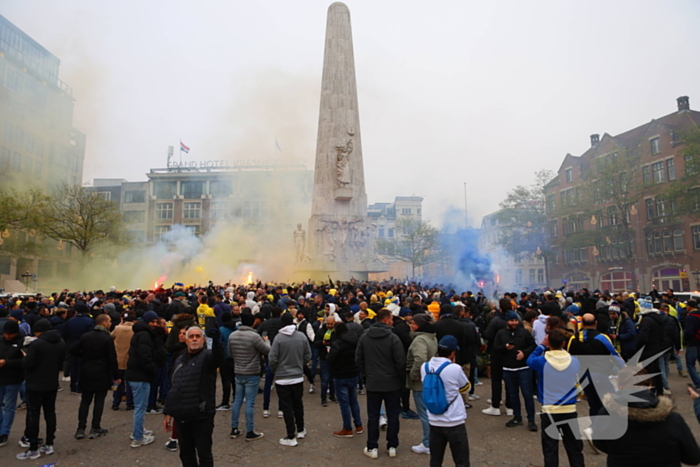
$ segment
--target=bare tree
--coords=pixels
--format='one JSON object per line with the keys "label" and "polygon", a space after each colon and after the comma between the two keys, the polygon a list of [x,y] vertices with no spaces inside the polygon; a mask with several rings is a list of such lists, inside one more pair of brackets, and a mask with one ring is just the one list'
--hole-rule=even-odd
{"label": "bare tree", "polygon": [[427,222],[422,221],[409,217],[401,218],[396,221],[396,236],[392,239],[378,239],[377,244],[378,253],[397,260],[411,263],[412,269],[412,274],[415,278],[415,268],[432,262],[436,256],[438,245],[438,230]]}

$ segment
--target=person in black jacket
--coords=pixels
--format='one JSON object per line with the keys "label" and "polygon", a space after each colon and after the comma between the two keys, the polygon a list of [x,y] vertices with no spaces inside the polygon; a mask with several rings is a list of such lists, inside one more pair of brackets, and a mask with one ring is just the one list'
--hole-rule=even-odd
{"label": "person in black jacket", "polygon": [[605,406],[596,418],[593,427],[593,443],[597,449],[607,453],[607,467],[647,466],[662,467],[679,467],[683,464],[692,465],[700,465],[700,449],[691,431],[682,415],[674,411],[673,401],[667,396],[655,396],[651,390],[651,380],[635,383],[646,371],[638,367],[626,367],[618,373],[617,379],[620,392],[604,396]]}
{"label": "person in black jacket", "polygon": [[[485,414],[495,416],[501,416],[500,406],[502,398],[503,364],[500,354],[492,352],[496,336],[500,330],[506,328],[505,313],[510,310],[510,304],[503,302],[504,309],[497,310],[489,322],[484,333],[484,336],[487,342],[487,351],[490,355],[491,375],[491,406],[481,412]],[[510,398],[506,387],[506,392],[505,403],[507,411],[510,410]]]}
{"label": "person in black jacket", "polygon": [[388,422],[387,433],[387,447],[390,457],[395,457],[398,444],[400,400],[400,391],[405,381],[405,375],[406,355],[400,340],[391,330],[393,319],[391,312],[385,308],[377,312],[376,321],[360,339],[356,350],[355,361],[359,370],[366,375],[368,427],[368,435],[367,444],[364,450],[365,455],[374,459],[378,457],[379,421],[381,405],[384,401]]}
{"label": "person in black jacket", "polygon": [[331,344],[331,351],[326,355],[326,360],[330,367],[331,375],[333,377],[336,394],[340,409],[344,428],[332,434],[337,437],[353,437],[352,423],[353,419],[357,434],[363,433],[363,429],[357,395],[358,369],[354,359],[359,336],[356,332],[349,330],[347,323],[342,322],[335,325],[335,337]]}
{"label": "person in black jacket", "polygon": [[[402,343],[405,353],[407,353],[412,341],[411,334],[411,328],[407,321],[408,320],[412,319],[409,308],[402,308],[400,311],[396,309],[392,311],[393,317],[393,321],[392,332],[398,336]],[[410,389],[404,385],[401,390],[401,417],[407,419],[419,419],[418,414],[410,408]]]}
{"label": "person in black jacket", "polygon": [[21,384],[24,380],[24,372],[22,368],[22,353],[23,339],[19,334],[19,324],[15,321],[9,321],[4,326],[3,337],[0,337],[0,447],[7,444],[9,435],[12,427],[16,411],[17,399]]}
{"label": "person in black jacket", "polygon": [[[272,317],[267,317],[263,323],[257,329],[258,333],[263,337],[267,336],[271,346],[282,325],[280,317],[282,310],[278,307],[273,307],[268,304]],[[265,381],[263,389],[263,417],[266,418],[270,416],[270,399],[274,375],[269,366],[269,362],[267,357],[264,358],[265,366]],[[282,413],[281,406],[278,405],[278,417],[281,418]]]}
{"label": "person in black jacket", "polygon": [[498,332],[494,343],[493,352],[500,355],[503,363],[503,376],[509,395],[514,418],[505,424],[509,427],[522,426],[521,406],[520,402],[519,389],[522,393],[525,404],[528,421],[528,430],[537,432],[537,426],[535,420],[535,413],[532,390],[532,371],[527,365],[527,358],[536,347],[534,337],[521,325],[516,312],[509,311],[506,315],[507,328]]}
{"label": "person in black jacket", "polygon": [[165,349],[158,350],[156,342],[158,338],[152,329],[158,326],[158,316],[154,311],[145,312],[141,320],[132,326],[134,334],[131,340],[125,377],[133,393],[134,407],[132,436],[133,440],[131,446],[135,448],[153,443],[155,437],[149,432],[144,432],[144,417],[147,407],[151,383],[155,380],[157,367],[165,358]]}
{"label": "person in black jacket", "polygon": [[642,317],[639,326],[639,332],[636,351],[642,350],[640,361],[656,356],[656,358],[646,366],[648,372],[657,375],[652,378],[654,384],[656,395],[662,395],[664,391],[663,381],[660,372],[660,365],[659,360],[663,358],[663,353],[672,349],[672,344],[667,338],[667,327],[669,316],[661,313],[657,307],[661,304],[656,303],[654,308],[639,312]]}
{"label": "person in black jacket", "polygon": [[[17,455],[17,459],[36,459],[43,454],[52,454],[56,428],[56,414],[55,407],[56,397],[59,386],[58,376],[63,364],[65,353],[65,344],[61,338],[59,332],[51,329],[51,324],[46,319],[41,319],[34,324],[34,333],[37,337],[21,351],[25,354],[21,364],[26,373],[26,388],[27,408],[25,436],[22,440],[22,444],[29,447],[27,451]],[[46,422],[46,433],[45,444],[39,453],[38,441],[40,418],[42,407],[44,411],[44,418]]]}
{"label": "person in black jacket", "polygon": [[224,351],[220,341],[220,330],[215,327],[208,327],[205,335],[213,341],[213,349],[205,349],[206,344],[204,330],[194,325],[187,330],[186,338],[187,352],[178,357],[174,364],[169,394],[164,410],[165,415],[163,425],[166,432],[172,432],[173,422],[176,424],[180,449],[180,457],[183,466],[193,466],[206,467],[213,466],[212,441],[216,403],[215,395],[217,375],[217,368],[221,366],[224,356]]}
{"label": "person in black jacket", "polygon": [[[69,349],[75,345],[83,334],[92,330],[94,326],[94,322],[89,313],[89,308],[83,303],[75,305],[76,314],[66,322],[62,329],[62,336],[66,343]],[[70,371],[70,387],[71,393],[76,394],[80,392],[78,385],[82,363],[79,359],[71,356],[69,361]]]}
{"label": "person in black jacket", "polygon": [[120,384],[116,351],[113,339],[109,332],[111,325],[111,317],[105,313],[96,317],[93,331],[83,334],[78,342],[71,350],[72,355],[82,360],[81,378],[79,384],[82,391],[81,400],[78,416],[78,428],[75,435],[76,440],[84,438],[90,404],[94,401],[93,414],[89,439],[106,435],[108,431],[101,427],[101,420],[106,396],[113,383]]}

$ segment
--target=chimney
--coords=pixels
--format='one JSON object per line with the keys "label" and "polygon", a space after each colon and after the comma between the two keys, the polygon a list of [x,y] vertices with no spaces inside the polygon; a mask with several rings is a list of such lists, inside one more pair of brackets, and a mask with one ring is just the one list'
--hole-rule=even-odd
{"label": "chimney", "polygon": [[689,103],[689,97],[687,96],[682,96],[677,98],[678,111],[690,110]]}
{"label": "chimney", "polygon": [[590,137],[591,143],[591,147],[593,147],[597,146],[600,140],[600,138],[599,134],[592,134]]}

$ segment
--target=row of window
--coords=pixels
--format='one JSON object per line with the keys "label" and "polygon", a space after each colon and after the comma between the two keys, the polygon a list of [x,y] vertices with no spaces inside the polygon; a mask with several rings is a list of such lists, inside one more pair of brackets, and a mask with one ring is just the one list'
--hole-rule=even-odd
{"label": "row of window", "polygon": [[[155,184],[154,193],[157,199],[171,199],[177,194],[181,195],[186,199],[196,199],[201,197],[206,194],[206,181],[180,181],[180,192],[177,193],[177,181],[157,181]],[[214,180],[209,182],[209,192],[214,198],[229,197],[233,192],[233,185],[232,181],[226,180]]]}
{"label": "row of window", "polygon": [[669,158],[664,161],[659,161],[642,167],[642,177],[644,182],[648,182],[661,183],[667,181],[672,181],[676,180],[676,176],[675,163],[673,158]]}
{"label": "row of window", "polygon": [[43,165],[41,161],[35,161],[28,157],[24,156],[17,152],[11,152],[9,148],[2,147],[0,150],[0,170],[12,172],[19,174],[20,173],[36,178],[41,178],[43,169]]}
{"label": "row of window", "polygon": [[386,228],[388,229],[383,228],[379,228],[377,229],[378,237],[381,238],[394,238],[395,234],[395,229],[393,228]]}
{"label": "row of window", "polygon": [[[545,283],[544,273],[544,269],[529,269],[529,284],[540,283]],[[515,284],[523,284],[523,269],[515,269]]]}
{"label": "row of window", "polygon": [[2,139],[3,143],[14,146],[19,149],[25,149],[28,153],[37,155],[39,157],[43,157],[44,153],[44,142],[41,137],[37,137],[32,133],[29,132],[25,134],[24,130],[18,126],[13,126],[10,122],[5,122],[3,128]]}
{"label": "row of window", "polygon": [[[652,232],[647,233],[646,237],[647,249],[647,254],[651,255],[675,252],[680,252],[684,251],[683,237],[683,233],[681,229],[675,229],[672,231],[668,230]],[[690,230],[692,230],[694,242],[695,242],[696,228],[700,226],[695,226]],[[695,249],[700,249],[700,243],[695,243]],[[698,240],[700,240],[700,229],[698,229]]]}
{"label": "row of window", "polygon": [[[263,200],[261,201],[244,201],[241,213],[241,217],[248,218],[265,218],[268,214],[268,210],[267,201]],[[230,204],[226,202],[221,202],[213,201],[210,206],[210,217],[213,219],[220,219],[230,217]],[[201,219],[202,202],[183,202],[183,219]],[[174,210],[174,203],[156,203],[156,219],[166,220],[173,218]],[[129,212],[143,212],[145,217],[144,211],[126,211]]]}

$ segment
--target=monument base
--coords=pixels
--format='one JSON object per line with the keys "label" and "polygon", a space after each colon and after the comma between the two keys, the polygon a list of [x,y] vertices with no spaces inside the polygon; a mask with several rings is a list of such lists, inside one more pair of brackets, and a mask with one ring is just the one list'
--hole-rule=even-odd
{"label": "monument base", "polygon": [[364,281],[368,280],[369,274],[385,272],[389,270],[389,265],[379,262],[329,262],[324,261],[322,262],[311,262],[299,263],[294,273],[301,280],[305,280],[310,279],[320,281],[327,281],[329,275],[333,281],[348,281],[354,278],[355,280]]}

